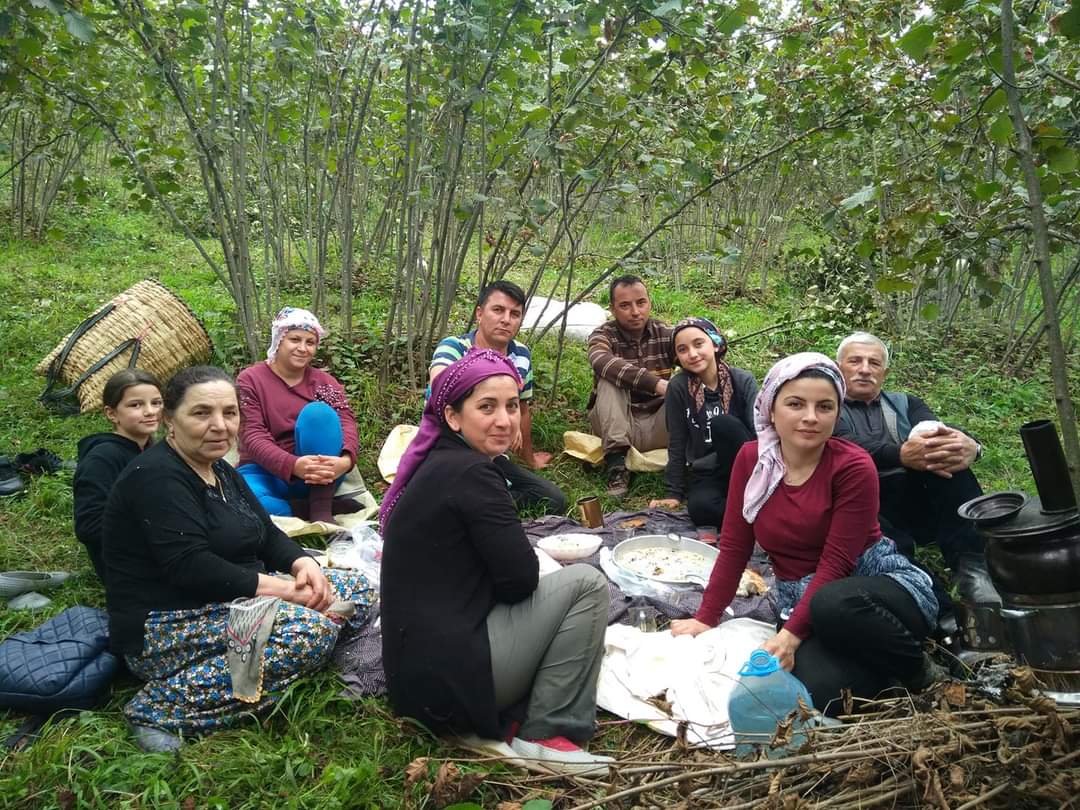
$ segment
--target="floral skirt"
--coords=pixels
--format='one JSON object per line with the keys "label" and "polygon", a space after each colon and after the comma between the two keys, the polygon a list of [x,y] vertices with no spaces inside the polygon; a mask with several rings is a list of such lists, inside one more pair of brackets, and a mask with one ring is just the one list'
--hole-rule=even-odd
{"label": "floral skirt", "polygon": [[[300,676],[317,670],[327,661],[338,637],[339,625],[326,616],[308,608],[283,601],[278,606],[274,624],[263,651],[262,694],[257,702],[242,702],[234,698],[228,661],[226,624],[231,606],[226,603],[213,603],[197,609],[151,612],[145,623],[142,655],[124,657],[132,672],[148,682],[124,708],[125,716],[133,723],[177,731],[209,731],[233,725],[240,717],[265,710],[279,699],[283,690]],[[363,621],[377,594],[362,574],[334,569],[323,569],[339,601],[353,601],[358,612],[354,621]]]}

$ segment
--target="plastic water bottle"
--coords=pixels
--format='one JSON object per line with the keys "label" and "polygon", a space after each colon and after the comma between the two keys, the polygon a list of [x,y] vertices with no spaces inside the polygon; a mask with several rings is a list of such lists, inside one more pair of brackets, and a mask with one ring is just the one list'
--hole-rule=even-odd
{"label": "plastic water bottle", "polygon": [[781,668],[778,659],[761,649],[754,651],[739,673],[740,678],[729,699],[728,707],[729,719],[736,743],[735,756],[745,756],[753,752],[756,746],[767,745],[775,736],[778,723],[784,722],[790,713],[794,712],[790,742],[780,748],[764,748],[770,758],[787,755],[799,749],[807,739],[803,729],[807,724],[798,717],[800,697],[808,710],[812,709],[812,699],[804,684],[791,674]]}

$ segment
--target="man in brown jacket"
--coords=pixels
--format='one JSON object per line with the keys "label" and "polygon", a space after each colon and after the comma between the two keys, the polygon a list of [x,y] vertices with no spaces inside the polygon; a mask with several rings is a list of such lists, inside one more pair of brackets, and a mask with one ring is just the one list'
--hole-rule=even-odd
{"label": "man in brown jacket", "polygon": [[609,287],[610,308],[614,318],[593,331],[588,342],[588,358],[594,372],[594,386],[588,405],[590,423],[594,434],[601,437],[608,478],[608,494],[619,498],[628,492],[630,476],[625,464],[626,454],[631,446],[641,452],[667,447],[668,439],[664,406],[664,399],[673,364],[670,348],[671,327],[650,317],[651,303],[644,282],[638,276],[624,275],[612,280]]}

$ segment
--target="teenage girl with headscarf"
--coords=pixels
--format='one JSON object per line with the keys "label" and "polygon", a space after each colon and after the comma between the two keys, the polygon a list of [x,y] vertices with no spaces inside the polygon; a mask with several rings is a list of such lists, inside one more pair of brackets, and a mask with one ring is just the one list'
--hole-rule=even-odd
{"label": "teenage girl with headscarf", "polygon": [[510,359],[494,351],[474,348],[435,378],[418,433],[403,456],[380,513],[384,542],[380,582],[383,653],[390,701],[397,714],[417,719],[432,730],[478,735],[489,740],[507,740],[510,749],[505,755],[528,760],[556,773],[605,773],[610,758],[590,754],[578,747],[594,733],[597,686],[609,600],[605,576],[589,565],[572,565],[538,579],[538,561],[521,526],[505,480],[492,460],[507,450],[519,430],[520,378]]}
{"label": "teenage girl with headscarf", "polygon": [[343,387],[331,374],[311,366],[320,340],[327,334],[313,313],[304,309],[288,307],[279,311],[272,324],[272,335],[266,361],[243,370],[237,377],[242,419],[239,437],[239,464],[237,469],[270,515],[293,515],[295,507],[311,521],[332,522],[333,498],[338,483],[354,466],[359,448],[356,421]]}
{"label": "teenage girl with headscarf", "polygon": [[682,372],[671,379],[665,399],[668,436],[668,460],[665,475],[668,494],[666,498],[652,501],[650,507],[678,508],[685,498],[688,514],[695,525],[719,527],[723,521],[732,464],[740,447],[754,436],[753,409],[758,385],[750,372],[724,363],[728,343],[713,323],[706,318],[690,317],[679,322],[672,328],[671,353]]}
{"label": "teenage girl with headscarf", "polygon": [[878,521],[878,478],[872,458],[857,445],[831,436],[846,387],[837,365],[823,354],[808,352],[785,357],[769,370],[755,404],[756,440],[743,445],[735,460],[717,560],[696,617],[672,622],[672,633],[695,635],[717,624],[734,593],[756,541],[768,554],[777,578],[777,593],[783,626],[763,647],[807,686],[816,707],[834,715],[840,708],[840,689],[850,688],[855,696],[870,698],[897,681],[913,691],[927,685],[933,673],[922,646],[936,620],[937,606],[929,577],[899,553],[891,540],[882,536]]}

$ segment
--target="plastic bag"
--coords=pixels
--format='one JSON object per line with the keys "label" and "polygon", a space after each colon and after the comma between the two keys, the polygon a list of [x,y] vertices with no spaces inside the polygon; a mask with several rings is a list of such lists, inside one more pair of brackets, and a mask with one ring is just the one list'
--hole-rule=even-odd
{"label": "plastic bag", "polygon": [[375,588],[379,585],[381,561],[383,542],[373,523],[367,522],[352,527],[349,533],[342,533],[327,545],[328,567],[355,570],[364,575]]}
{"label": "plastic bag", "polygon": [[601,568],[607,577],[619,587],[627,596],[646,596],[671,601],[679,589],[668,585],[641,577],[624,570],[613,562],[611,548],[604,547],[600,549],[599,560]]}

